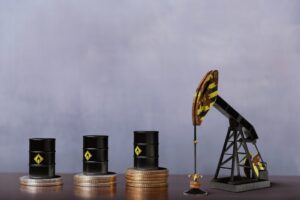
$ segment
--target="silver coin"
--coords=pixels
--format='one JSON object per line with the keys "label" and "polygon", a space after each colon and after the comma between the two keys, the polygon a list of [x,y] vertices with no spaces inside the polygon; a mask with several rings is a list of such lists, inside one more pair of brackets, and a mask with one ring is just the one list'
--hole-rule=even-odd
{"label": "silver coin", "polygon": [[31,178],[28,176],[23,176],[21,177],[20,178],[20,183],[21,185],[30,186],[46,187],[51,186],[59,186],[63,184],[63,179],[59,176],[53,177],[55,178],[41,179],[35,179]]}

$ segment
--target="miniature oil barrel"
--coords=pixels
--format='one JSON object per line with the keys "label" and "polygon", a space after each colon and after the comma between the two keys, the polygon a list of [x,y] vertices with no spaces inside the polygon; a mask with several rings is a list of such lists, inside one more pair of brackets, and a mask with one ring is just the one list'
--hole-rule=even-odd
{"label": "miniature oil barrel", "polygon": [[29,140],[29,177],[38,179],[38,178],[42,179],[47,178],[54,178],[55,176],[55,139],[53,138],[32,138],[30,139]]}
{"label": "miniature oil barrel", "polygon": [[159,131],[134,131],[134,168],[139,169],[158,169],[159,161],[158,146],[159,142],[158,135]]}
{"label": "miniature oil barrel", "polygon": [[107,174],[108,172],[108,136],[104,135],[85,135],[87,136],[83,136],[83,174],[86,175],[96,175]]}

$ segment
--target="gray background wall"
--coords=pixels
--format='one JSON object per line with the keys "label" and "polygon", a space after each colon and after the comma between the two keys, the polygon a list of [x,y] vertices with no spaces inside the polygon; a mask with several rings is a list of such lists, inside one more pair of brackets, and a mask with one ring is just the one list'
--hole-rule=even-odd
{"label": "gray background wall", "polygon": [[[0,171],[6,172],[15,171],[26,172],[28,168],[28,137],[55,137],[57,141],[57,172],[81,172],[81,160],[82,134],[108,134],[110,138],[110,170],[122,173],[132,165],[133,147],[132,130],[143,129],[155,129],[160,131],[160,164],[170,169],[171,173],[188,173],[192,171],[192,138],[191,105],[194,92],[199,81],[209,69],[218,69],[220,73],[219,88],[221,96],[254,124],[259,135],[258,145],[264,158],[268,163],[271,174],[300,175],[299,137],[300,58],[300,1],[210,1],[183,1],[179,0],[159,1],[142,1],[138,0],[118,1],[78,1],[66,0],[26,1],[0,0]],[[212,174],[215,170],[228,124],[227,120],[213,108],[199,129],[199,145],[198,149],[199,171],[205,174]]]}

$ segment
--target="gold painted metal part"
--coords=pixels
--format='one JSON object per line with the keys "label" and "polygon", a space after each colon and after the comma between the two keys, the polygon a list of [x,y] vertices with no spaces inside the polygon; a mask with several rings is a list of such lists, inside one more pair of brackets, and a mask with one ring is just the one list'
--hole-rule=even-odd
{"label": "gold painted metal part", "polygon": [[203,177],[199,174],[191,174],[190,176],[189,174],[190,182],[190,188],[192,188],[199,189],[201,185],[200,179]]}
{"label": "gold painted metal part", "polygon": [[216,70],[210,70],[201,81],[197,89],[196,90],[193,101],[192,110],[192,117],[193,125],[201,125],[202,121],[203,121],[205,116],[210,109],[214,104],[217,98],[218,94],[218,71]]}
{"label": "gold painted metal part", "polygon": [[260,171],[264,171],[266,169],[263,163],[259,154],[257,153],[252,159],[252,154],[250,151],[250,157],[252,162],[250,162],[249,162],[247,158],[246,157],[243,161],[245,168],[244,167],[244,172],[247,178],[251,178],[250,171],[250,163],[253,163],[252,164],[254,170],[254,172],[258,178],[260,174]]}

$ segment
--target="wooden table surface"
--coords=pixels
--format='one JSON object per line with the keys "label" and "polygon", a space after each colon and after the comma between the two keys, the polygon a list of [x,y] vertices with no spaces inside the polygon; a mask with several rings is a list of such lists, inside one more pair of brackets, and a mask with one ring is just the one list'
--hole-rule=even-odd
{"label": "wooden table surface", "polygon": [[239,193],[234,193],[218,190],[208,188],[208,183],[211,177],[204,177],[202,189],[208,191],[209,195],[205,197],[184,196],[182,192],[188,188],[188,178],[184,175],[170,175],[169,180],[169,186],[167,190],[134,191],[126,189],[125,184],[124,175],[118,175],[118,182],[115,190],[100,190],[85,188],[80,189],[73,186],[73,174],[63,174],[64,184],[62,187],[54,188],[31,188],[21,187],[19,184],[19,177],[25,174],[15,173],[0,173],[0,199],[40,199],[45,200],[52,199],[57,200],[64,199],[62,200],[77,199],[115,199],[142,200],[189,199],[226,199],[270,199],[274,200],[276,199],[280,200],[291,199],[300,199],[300,177],[289,176],[275,176],[270,178],[273,187],[264,189]]}

